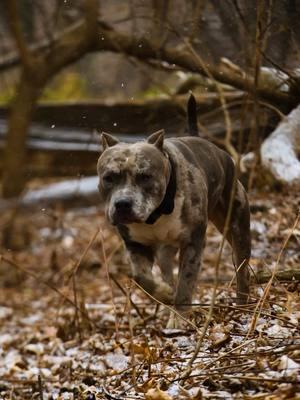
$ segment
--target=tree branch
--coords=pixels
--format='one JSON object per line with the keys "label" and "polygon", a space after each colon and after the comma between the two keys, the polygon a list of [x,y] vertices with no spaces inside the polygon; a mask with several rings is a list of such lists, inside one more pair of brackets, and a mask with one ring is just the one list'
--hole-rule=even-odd
{"label": "tree branch", "polygon": [[96,0],[85,0],[84,7],[85,17],[84,15],[85,21],[86,37],[87,41],[92,41],[97,38],[98,20],[98,1]]}
{"label": "tree branch", "polygon": [[18,8],[16,0],[8,0],[7,2],[8,19],[11,31],[17,46],[23,66],[28,69],[30,69],[31,63],[31,56],[26,43],[23,36],[21,24],[20,19],[18,13]]}
{"label": "tree branch", "polygon": [[[49,58],[51,65],[50,69],[51,73],[55,73],[61,68],[70,64],[80,58],[82,54],[88,51],[110,51],[118,53],[123,53],[141,60],[153,60],[164,61],[178,66],[189,71],[200,73],[207,77],[207,72],[201,67],[196,59],[189,51],[176,48],[164,47],[158,49],[154,42],[144,37],[138,38],[124,33],[118,32],[103,22],[98,20],[98,24],[97,33],[94,40],[82,43],[82,38],[86,33],[86,21],[90,21],[90,12],[87,12],[85,21],[80,21],[72,26],[71,28],[56,36],[54,43],[51,44],[53,49],[51,59]],[[236,72],[228,69],[222,65],[207,65],[205,69],[218,81],[232,86],[252,94],[256,93],[259,98],[266,100],[273,104],[289,110],[295,106],[299,101],[298,96],[293,93],[287,93],[260,85],[256,88],[253,76]],[[12,54],[5,59],[0,60],[0,71],[17,64],[20,63],[20,57]],[[34,45],[33,54],[36,54],[45,51],[50,45],[49,41]],[[89,0],[93,2],[96,0]]]}
{"label": "tree branch", "polygon": [[[187,70],[200,73],[205,76],[208,76],[206,71],[199,64],[193,55],[189,51],[176,48],[165,48],[157,49],[155,45],[152,41],[145,38],[138,39],[100,25],[99,28],[99,33],[104,39],[97,43],[97,50],[100,51],[106,50],[116,52],[122,52],[140,59],[159,59],[178,66]],[[206,68],[213,77],[220,82],[228,84],[253,94],[256,92],[258,96],[269,101],[273,104],[286,104],[291,108],[300,100],[291,94],[273,90],[268,88],[259,86],[255,89],[254,78],[246,74],[242,76],[221,66],[207,65]]]}
{"label": "tree branch", "polygon": [[[300,282],[300,268],[298,268],[293,269],[288,269],[276,272],[274,278],[278,281],[283,282],[287,281],[294,282]],[[259,271],[253,279],[253,283],[261,284],[269,282],[270,278],[272,277],[272,273],[267,271]]]}

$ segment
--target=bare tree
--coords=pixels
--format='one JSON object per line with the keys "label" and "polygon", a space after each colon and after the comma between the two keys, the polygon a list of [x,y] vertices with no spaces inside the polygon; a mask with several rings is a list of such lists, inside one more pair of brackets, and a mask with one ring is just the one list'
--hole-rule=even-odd
{"label": "bare tree", "polygon": [[[152,37],[146,31],[142,34],[117,30],[115,24],[109,25],[98,17],[98,0],[84,0],[84,18],[78,20],[69,27],[31,46],[26,42],[21,27],[17,0],[6,0],[11,31],[18,49],[18,54],[11,54],[5,58],[0,59],[0,70],[21,63],[22,69],[19,84],[11,108],[5,153],[3,181],[3,195],[9,197],[18,195],[24,187],[26,168],[26,136],[36,102],[42,90],[52,77],[62,68],[76,61],[88,52],[107,51],[123,54],[159,68],[166,68],[166,63],[184,70],[200,74],[217,82],[228,84],[247,93],[255,99],[263,100],[285,112],[290,111],[300,102],[299,75],[283,70],[266,54],[268,45],[261,45],[260,32],[256,29],[256,36],[248,35],[257,61],[254,68],[243,69],[225,57],[218,63],[201,56],[201,46],[193,36],[190,42],[190,31],[185,35],[185,27],[174,23],[174,7],[167,1],[162,3],[155,1],[148,4],[148,11],[153,10],[146,15],[140,15],[135,7],[135,2],[131,2],[131,13],[128,18],[137,19],[140,23],[154,19],[153,24],[146,25],[158,32]],[[257,0],[265,17],[263,28],[267,31],[272,24],[272,16],[266,12],[267,1]],[[236,12],[247,30],[245,9],[240,7],[237,2],[231,2],[236,6]],[[195,17],[198,22],[207,4],[201,1],[196,9]],[[218,13],[219,21],[227,21],[229,17],[223,6]],[[263,59],[273,63],[273,70],[263,71],[262,64]],[[190,17],[190,25],[193,29],[193,35],[197,33],[196,22]],[[239,45],[234,35],[228,34],[233,46]],[[235,29],[241,30],[238,23]],[[214,8],[218,9],[215,1]],[[262,37],[266,38],[266,31]],[[183,16],[178,15],[178,20]]]}
{"label": "bare tree", "polygon": [[7,142],[4,155],[3,194],[6,197],[16,196],[24,186],[25,178],[26,152],[26,137],[36,102],[41,92],[47,83],[53,76],[58,71],[64,66],[77,60],[94,46],[97,30],[98,8],[98,4],[97,0],[88,0],[84,3],[85,9],[85,19],[76,30],[65,33],[63,37],[45,51],[43,52],[32,52],[27,45],[23,35],[19,16],[18,3],[16,0],[7,0],[7,8],[11,31],[16,43],[20,56],[22,68],[20,79],[16,92],[15,98],[11,106],[7,138]]}

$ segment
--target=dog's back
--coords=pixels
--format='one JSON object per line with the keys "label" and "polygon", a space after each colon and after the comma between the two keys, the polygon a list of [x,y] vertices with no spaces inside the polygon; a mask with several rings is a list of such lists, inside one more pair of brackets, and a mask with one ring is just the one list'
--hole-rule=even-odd
{"label": "dog's back", "polygon": [[[197,104],[194,95],[190,94],[187,105],[187,136],[168,139],[165,141],[166,149],[168,149],[168,143],[172,144],[177,151],[185,159],[184,164],[189,166],[190,170],[197,169],[201,169],[204,173],[206,184],[208,190],[209,206],[213,208],[221,194],[228,200],[233,183],[234,175],[234,163],[229,154],[205,138],[202,138],[198,128],[197,119]],[[217,189],[218,194],[216,197],[216,190]]]}

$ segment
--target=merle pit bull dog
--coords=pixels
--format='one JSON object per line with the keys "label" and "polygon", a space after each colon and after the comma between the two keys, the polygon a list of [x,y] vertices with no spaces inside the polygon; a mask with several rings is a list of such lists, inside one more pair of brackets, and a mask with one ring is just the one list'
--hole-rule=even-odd
{"label": "merle pit bull dog", "polygon": [[[133,279],[154,297],[163,302],[174,305],[177,311],[182,312],[186,311],[192,303],[192,296],[197,280],[208,220],[212,221],[221,233],[223,232],[230,201],[231,193],[234,189],[231,214],[226,237],[232,247],[236,269],[237,291],[237,304],[243,304],[247,302],[249,294],[249,261],[251,249],[250,232],[250,214],[246,192],[239,181],[234,182],[234,163],[227,153],[205,139],[198,137],[196,106],[195,98],[191,96],[188,103],[189,136],[165,139],[163,130],[154,133],[145,141],[140,141],[133,144],[122,143],[109,134],[102,133],[102,152],[99,158],[97,167],[100,195],[106,206],[106,215],[109,222],[117,227],[129,253]],[[179,250],[179,270],[176,288],[174,287],[173,266],[175,255]],[[160,268],[163,281],[152,274],[152,267],[155,261]],[[171,318],[168,327],[175,326]]]}

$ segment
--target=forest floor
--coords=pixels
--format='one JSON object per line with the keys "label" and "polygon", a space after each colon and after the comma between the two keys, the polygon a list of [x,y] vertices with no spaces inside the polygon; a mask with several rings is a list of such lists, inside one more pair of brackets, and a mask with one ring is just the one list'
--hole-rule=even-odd
{"label": "forest floor", "polygon": [[[248,307],[236,307],[234,300],[235,294],[230,249],[225,246],[220,266],[220,277],[214,309],[205,337],[199,342],[208,314],[214,286],[215,267],[221,241],[221,235],[210,225],[192,314],[184,329],[172,330],[165,329],[168,314],[165,307],[157,304],[124,276],[127,266],[121,242],[112,230],[105,224],[103,213],[97,208],[41,208],[15,215],[7,212],[2,216],[1,241],[12,249],[1,248],[0,276],[0,399],[35,399],[39,400],[62,399],[138,399],[159,400],[182,399],[300,399],[300,322],[299,281],[291,278],[300,268],[300,224],[295,226],[299,205],[299,193],[292,191],[275,193],[251,192],[253,250],[251,262],[253,281],[251,292],[253,302]],[[290,276],[282,278],[278,272],[270,286],[256,283],[255,275],[286,270]],[[192,359],[191,369],[188,377],[186,371]],[[199,352],[195,355],[196,344],[200,345]]]}

